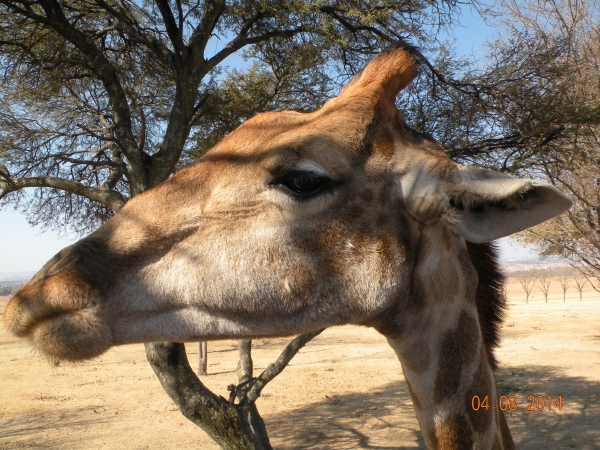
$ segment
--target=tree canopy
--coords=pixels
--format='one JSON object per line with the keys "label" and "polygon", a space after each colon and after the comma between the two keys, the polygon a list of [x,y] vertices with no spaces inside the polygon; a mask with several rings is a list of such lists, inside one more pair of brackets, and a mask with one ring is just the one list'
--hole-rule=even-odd
{"label": "tree canopy", "polygon": [[[0,1],[0,59],[3,69],[0,91],[0,198],[22,208],[31,222],[55,226],[67,225],[82,235],[99,225],[130,198],[168,178],[177,168],[190,163],[244,120],[260,111],[284,109],[311,110],[325,101],[367,59],[392,42],[410,38],[426,44],[434,40],[436,30],[453,23],[459,11],[455,0],[346,1],[334,2],[254,0],[248,1],[112,0],[66,1]],[[248,69],[230,69],[224,65],[228,57],[240,51],[253,62]],[[39,188],[25,193],[24,188]]]}

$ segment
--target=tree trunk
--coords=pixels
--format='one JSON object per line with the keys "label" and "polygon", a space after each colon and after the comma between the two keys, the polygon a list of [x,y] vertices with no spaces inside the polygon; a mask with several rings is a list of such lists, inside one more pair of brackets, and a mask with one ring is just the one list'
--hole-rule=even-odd
{"label": "tree trunk", "polygon": [[198,343],[199,364],[198,367],[198,374],[201,375],[207,375],[207,341],[202,341]]}
{"label": "tree trunk", "polygon": [[184,416],[201,428],[219,445],[226,450],[272,450],[264,423],[255,406],[254,402],[237,405],[230,403],[222,397],[216,395],[206,388],[195,375],[188,362],[184,345],[180,343],[145,343],[147,358],[162,386]]}
{"label": "tree trunk", "polygon": [[252,340],[238,340],[239,352],[239,359],[237,368],[236,372],[238,377],[238,380],[240,384],[246,383],[252,378],[253,374],[253,362],[251,356],[251,350]]}

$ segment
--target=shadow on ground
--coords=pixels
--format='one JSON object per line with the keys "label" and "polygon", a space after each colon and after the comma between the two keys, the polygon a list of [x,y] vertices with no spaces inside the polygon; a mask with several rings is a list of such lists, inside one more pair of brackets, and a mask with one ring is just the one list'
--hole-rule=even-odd
{"label": "shadow on ground", "polygon": [[[498,372],[497,377],[500,395],[516,395],[519,408],[515,412],[507,411],[507,419],[518,449],[544,449],[555,448],[559,449],[600,450],[600,382],[580,377],[572,377],[564,374],[561,369],[548,366],[519,366],[501,368]],[[527,396],[544,396],[544,410],[538,410],[532,405],[533,410],[528,410],[531,400]],[[562,398],[562,411],[558,411],[554,404],[550,412],[548,408],[548,396],[552,397],[553,404],[560,395]],[[542,406],[540,401],[537,405]]]}
{"label": "shadow on ground", "polygon": [[[383,450],[426,449],[409,398],[405,381],[381,386],[375,392],[338,395],[333,393],[319,402],[265,417],[273,447],[279,450],[306,449],[374,449]],[[600,450],[600,383],[579,377],[571,377],[552,367],[502,367],[497,374],[500,395],[516,396],[518,409],[514,411],[505,411],[517,448],[538,450],[557,449]],[[527,410],[530,395],[536,397],[542,395],[545,400],[544,410]],[[562,395],[562,412],[553,404]],[[548,411],[548,396],[552,397],[552,410]]]}
{"label": "shadow on ground", "polygon": [[[424,449],[424,445],[404,381],[379,386],[369,393],[330,394],[319,401],[264,416],[274,448],[278,450],[315,450],[362,449],[387,450]],[[497,375],[500,395],[516,395],[518,408],[515,412],[507,411],[507,418],[518,448],[538,450],[559,449],[600,450],[600,383],[579,377],[571,377],[555,367],[533,366],[501,367]],[[119,416],[104,413],[103,407],[70,405],[49,410],[32,410],[10,416],[0,410],[0,440],[6,448],[18,448],[25,446],[39,448],[89,448],[81,441],[82,431],[88,439],[92,433],[101,439],[110,423],[121,420]],[[527,411],[529,395],[555,398],[562,396],[563,411],[551,410]],[[59,434],[48,440],[44,430],[60,430]],[[310,389],[309,383],[298,389]],[[267,401],[279,401],[272,397]],[[204,433],[199,428],[196,433]]]}
{"label": "shadow on ground", "polygon": [[[19,448],[26,447],[55,449],[78,448],[85,448],[85,444],[81,440],[81,435],[76,432],[83,430],[88,431],[88,427],[98,432],[103,428],[97,428],[99,424],[108,423],[115,419],[98,412],[93,408],[84,408],[74,406],[54,409],[50,411],[46,410],[35,410],[29,411],[25,414],[13,415],[9,419],[4,415],[0,415],[0,440],[3,444],[2,448]],[[44,432],[51,429],[60,430],[60,439],[48,439]],[[98,407],[99,412],[102,407]]]}
{"label": "shadow on ground", "polygon": [[274,449],[348,449],[352,448],[386,450],[425,449],[425,444],[421,437],[405,381],[379,386],[373,393],[356,393],[341,395],[331,394],[319,402],[305,405],[299,408],[264,417]]}

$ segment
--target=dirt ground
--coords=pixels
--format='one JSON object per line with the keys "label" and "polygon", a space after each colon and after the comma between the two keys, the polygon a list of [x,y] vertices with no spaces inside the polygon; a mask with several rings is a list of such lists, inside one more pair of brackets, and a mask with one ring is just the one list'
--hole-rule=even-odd
{"label": "dirt ground", "polygon": [[[31,351],[26,342],[13,339],[3,328],[0,332],[0,449],[27,448],[72,449],[219,449],[202,431],[182,416],[161,388],[146,360],[143,345],[130,345],[113,349],[95,361],[75,366],[51,367]],[[302,349],[283,373],[267,386],[257,405],[266,422],[274,449],[380,449],[392,450],[425,448],[398,361],[382,336],[369,329],[346,326],[329,329]],[[519,409],[507,417],[518,449],[600,449],[600,296],[588,287],[580,301],[578,292],[571,286],[564,303],[558,281],[554,280],[548,304],[537,287],[527,305],[519,284],[512,280],[507,284],[510,307],[502,333],[502,345],[497,352],[500,362],[497,378],[501,394],[516,396]],[[227,397],[226,385],[236,382],[237,349],[234,341],[209,342],[209,374],[201,379],[212,391]],[[288,340],[255,340],[253,352],[256,372],[262,370],[277,357]],[[562,396],[563,411],[527,411],[529,395]],[[190,362],[197,366],[197,345],[187,345]],[[0,312],[9,298],[0,297]]]}

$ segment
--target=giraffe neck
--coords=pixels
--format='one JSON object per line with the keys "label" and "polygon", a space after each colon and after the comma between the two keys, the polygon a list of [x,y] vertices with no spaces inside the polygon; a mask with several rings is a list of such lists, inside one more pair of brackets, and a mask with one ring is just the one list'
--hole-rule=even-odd
{"label": "giraffe neck", "polygon": [[441,226],[429,226],[423,230],[410,301],[397,315],[395,332],[386,333],[390,344],[400,359],[409,390],[427,447],[431,449],[515,449],[502,411],[498,407],[495,378],[482,335],[476,302],[477,274],[470,260],[465,242]]}

